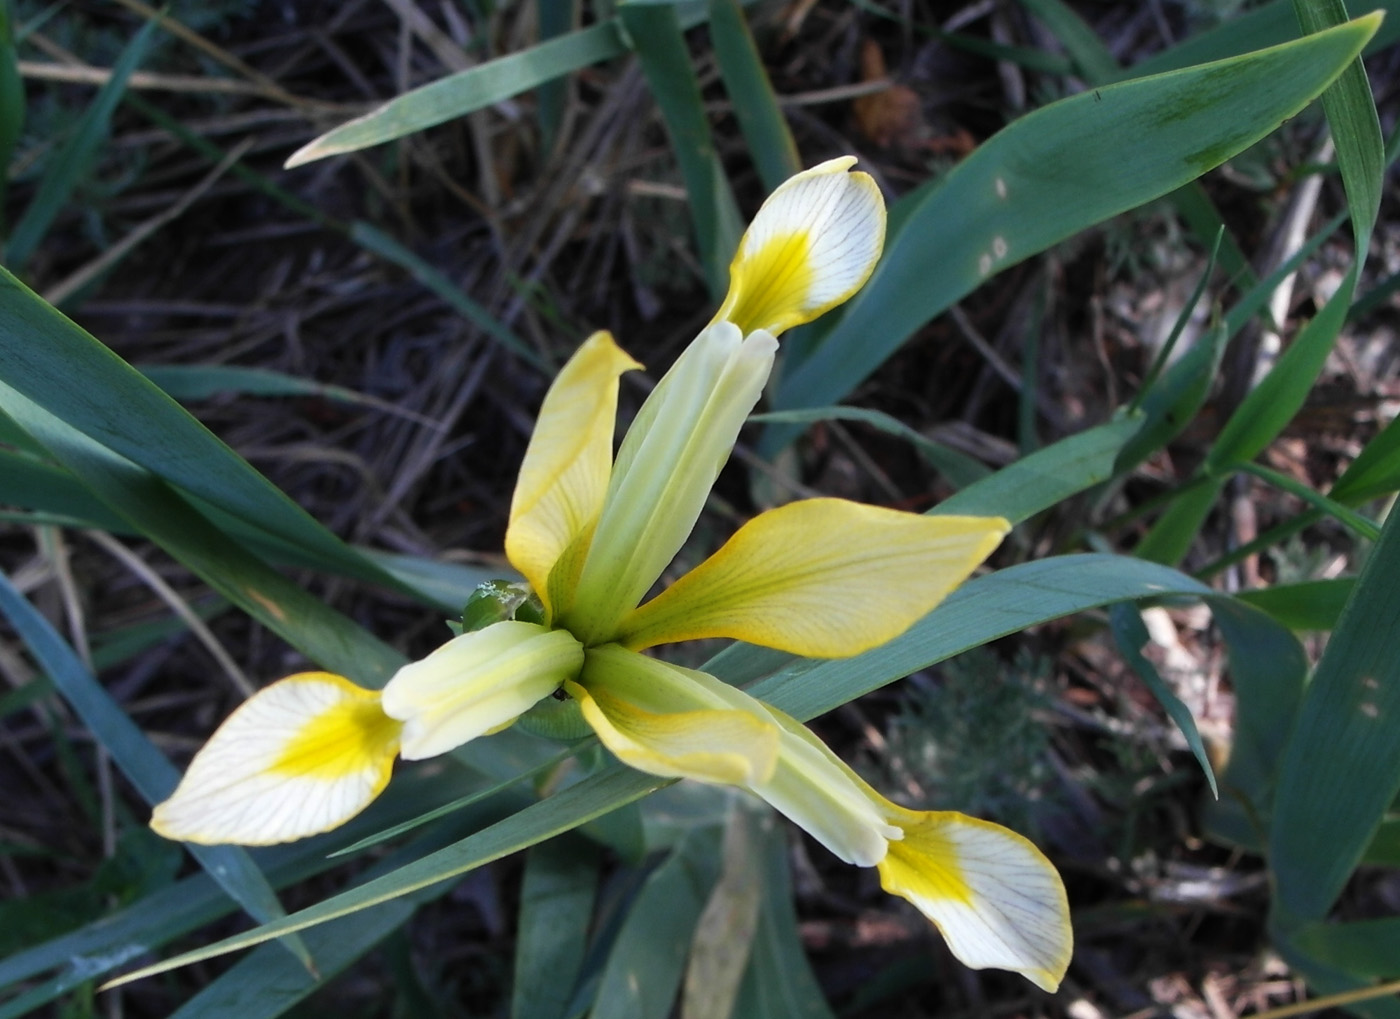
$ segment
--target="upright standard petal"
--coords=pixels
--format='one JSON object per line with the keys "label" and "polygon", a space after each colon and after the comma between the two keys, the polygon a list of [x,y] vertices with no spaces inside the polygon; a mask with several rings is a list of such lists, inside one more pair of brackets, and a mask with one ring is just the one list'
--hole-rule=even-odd
{"label": "upright standard petal", "polygon": [[764,332],[745,337],[730,323],[716,323],[694,340],[648,397],[623,442],[571,605],[557,613],[562,623],[589,646],[610,642],[618,621],[636,606],[685,542],[745,420],[761,394],[773,364],[777,341]]}
{"label": "upright standard petal", "polygon": [[882,251],[886,221],[883,197],[868,174],[847,172],[856,161],[853,156],[829,160],[789,179],[768,198],[743,237],[730,269],[730,289],[715,320],[732,322],[745,333],[760,329],[775,334],[812,320],[851,297],[869,277]]}
{"label": "upright standard petal", "polygon": [[340,676],[317,672],[294,675],[264,688],[233,712],[195,757],[173,796],[155,807],[150,826],[165,838],[207,844],[269,845],[335,829],[363,810],[387,785],[399,741],[400,724],[383,713],[378,692],[361,689]]}
{"label": "upright standard petal", "polygon": [[610,752],[633,768],[665,777],[690,778],[710,783],[746,786],[769,780],[775,768],[780,730],[758,702],[709,675],[658,661],[612,645],[587,650],[585,665],[576,682],[567,683],[565,688],[579,703],[584,717]]}
{"label": "upright standard petal", "polygon": [[1030,841],[1003,827],[953,812],[912,812],[889,803],[891,818],[903,830],[903,838],[892,842],[879,868],[883,889],[908,899],[938,928],[956,957],[971,968],[997,968],[1018,972],[1046,991],[1056,991],[1072,955],[1072,933],[1065,890],[1056,869]]}
{"label": "upright standard petal", "polygon": [[705,637],[728,637],[813,657],[846,657],[876,647],[899,635],[941,601],[994,550],[1010,527],[1002,518],[926,516],[832,499],[811,499],[787,505],[759,515],[739,530],[716,554],[621,622],[615,638],[630,649]]}
{"label": "upright standard petal", "polygon": [[422,660],[402,667],[383,690],[383,712],[403,723],[401,755],[410,761],[442,754],[474,738],[506,726],[543,697],[548,697],[583,665],[583,649],[569,633],[519,621],[506,621],[454,638]]}
{"label": "upright standard petal", "polygon": [[593,333],[566,364],[547,393],[523,461],[512,502],[504,549],[512,565],[524,575],[550,612],[553,591],[570,591],[610,480],[619,377],[625,372],[642,367],[617,346],[608,332]]}

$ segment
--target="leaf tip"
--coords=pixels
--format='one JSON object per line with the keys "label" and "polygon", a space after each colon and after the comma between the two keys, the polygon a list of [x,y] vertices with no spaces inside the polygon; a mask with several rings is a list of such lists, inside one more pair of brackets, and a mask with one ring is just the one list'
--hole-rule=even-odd
{"label": "leaf tip", "polygon": [[315,161],[321,158],[326,154],[319,149],[320,136],[298,149],[287,158],[283,165],[283,169],[292,169]]}

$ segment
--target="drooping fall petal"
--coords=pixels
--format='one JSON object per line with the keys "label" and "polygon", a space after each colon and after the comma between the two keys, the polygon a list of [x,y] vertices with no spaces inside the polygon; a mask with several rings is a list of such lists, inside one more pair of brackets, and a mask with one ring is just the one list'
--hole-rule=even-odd
{"label": "drooping fall petal", "polygon": [[379,692],[362,689],[340,676],[316,672],[295,675],[268,686],[237,708],[201,749],[171,797],[155,807],[150,826],[165,838],[207,844],[269,845],[317,834],[341,825],[364,809],[386,787],[399,742],[400,724],[382,711]]}
{"label": "drooping fall petal", "polygon": [[706,674],[665,663],[610,645],[588,650],[585,665],[577,680],[564,687],[579,703],[584,717],[608,749],[629,766],[659,776],[692,778],[704,782],[745,786],[769,780],[776,764],[779,729],[757,701]]}
{"label": "drooping fall petal", "polygon": [[895,808],[892,818],[904,832],[903,839],[891,842],[885,859],[878,865],[883,889],[906,898],[937,926],[955,956],[971,968],[997,968],[1018,972],[1046,991],[1054,992],[1064,975],[1072,952],[1072,935],[1064,886],[1054,868],[1030,841],[1003,827],[953,812],[914,812]]}
{"label": "drooping fall petal", "polygon": [[[1053,866],[1030,841],[1000,826],[952,812],[919,812],[898,806],[879,794],[798,721],[769,706],[768,714],[784,729],[775,778],[753,790],[847,861],[878,868],[884,890],[906,898],[937,926],[956,958],[972,968],[1001,968],[1020,973],[1045,990],[1053,991],[1065,973],[1072,949],[1072,935],[1064,886]],[[841,844],[858,848],[842,852]]]}
{"label": "drooping fall petal", "polygon": [[764,332],[745,337],[729,323],[716,323],[695,339],[649,396],[625,437],[571,605],[559,613],[560,622],[588,645],[607,643],[621,617],[636,606],[687,539],[748,415],[759,398],[773,363],[777,343]]}
{"label": "drooping fall petal", "polygon": [[833,499],[810,499],[765,512],[747,523],[712,557],[620,622],[615,639],[631,649],[702,637],[728,637],[813,657],[846,657],[873,648],[897,636],[934,607],[995,549],[1010,526],[1001,518],[925,516]]}
{"label": "drooping fall petal", "polygon": [[777,766],[770,781],[752,786],[753,791],[807,832],[844,862],[859,866],[875,866],[885,857],[888,840],[899,837],[900,831],[886,819],[882,799],[803,724],[775,708],[763,704],[766,713],[782,729]]}
{"label": "drooping fall petal", "polygon": [[506,554],[513,566],[529,581],[549,612],[551,605],[551,573],[560,567],[552,587],[569,591],[587,545],[587,539],[597,519],[610,478],[619,376],[641,366],[618,347],[608,332],[593,333],[566,364],[547,392],[523,462],[513,497],[505,543]]}
{"label": "drooping fall petal", "polygon": [[760,329],[775,334],[812,320],[851,297],[869,277],[883,248],[886,212],[879,189],[867,174],[846,172],[857,160],[850,156],[824,162],[787,180],[768,198],[745,233],[731,266],[729,292],[715,319],[732,322],[745,333]]}
{"label": "drooping fall petal", "polygon": [[579,670],[583,662],[583,649],[568,632],[519,621],[505,621],[456,637],[425,658],[401,668],[383,690],[383,712],[403,723],[401,755],[409,761],[445,753],[476,737],[504,727],[541,699],[550,695]]}

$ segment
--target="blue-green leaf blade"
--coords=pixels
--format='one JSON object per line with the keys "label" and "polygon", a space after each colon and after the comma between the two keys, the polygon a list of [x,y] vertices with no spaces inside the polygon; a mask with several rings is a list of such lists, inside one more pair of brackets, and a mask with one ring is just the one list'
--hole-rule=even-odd
{"label": "blue-green leaf blade", "polygon": [[[74,711],[148,803],[155,804],[173,792],[180,774],[96,680],[73,651],[12,584],[7,576],[0,572],[0,612],[6,616]],[[266,878],[244,850],[231,846],[190,846],[186,847],[229,895],[262,923],[286,914]],[[308,968],[312,962],[304,943],[296,936],[287,941],[287,948]]]}
{"label": "blue-green leaf blade", "polygon": [[1120,453],[1142,427],[1141,418],[1125,414],[1116,420],[1092,428],[1045,447],[964,488],[930,511],[936,514],[998,515],[1018,523],[1113,476]]}
{"label": "blue-green leaf blade", "polygon": [[128,81],[146,55],[157,21],[151,19],[141,28],[116,61],[108,78],[74,128],[74,133],[51,157],[49,170],[42,178],[35,195],[16,224],[6,243],[5,256],[8,265],[19,270],[25,265],[63,207],[109,133],[112,114],[125,91]]}
{"label": "blue-green leaf blade", "polygon": [[836,402],[858,385],[916,329],[992,275],[1095,223],[1173,190],[1258,140],[1320,93],[1357,54],[1380,24],[1374,15],[1292,43],[1216,63],[1096,89],[1040,109],[1011,124],[985,143],[944,178],[901,201],[910,206],[874,275],[810,358],[789,371],[780,384],[776,403],[780,409]]}
{"label": "blue-green leaf blade", "polygon": [[1269,841],[1270,859],[1276,878],[1275,921],[1282,930],[1323,918],[1355,868],[1400,787],[1400,658],[1395,653],[1395,634],[1400,632],[1400,516],[1392,514],[1366,563],[1308,687],[1281,764]]}
{"label": "blue-green leaf blade", "polygon": [[1185,738],[1188,746],[1205,774],[1213,797],[1218,798],[1219,794],[1216,778],[1194,719],[1187,707],[1162,678],[1151,661],[1144,656],[1141,650],[1150,640],[1146,626],[1136,608],[1123,602],[1113,606],[1110,612],[1110,627],[1120,651],[1131,667],[1144,682]]}
{"label": "blue-green leaf blade", "polygon": [[424,85],[384,103],[373,110],[322,135],[295,152],[285,164],[288,169],[330,156],[352,152],[419,132],[533,88],[558,77],[625,53],[627,48],[614,20],[610,20],[549,40],[521,52],[504,56]]}
{"label": "blue-green leaf blade", "polygon": [[[394,581],[345,545],[146,378],[4,270],[0,268],[0,381],[72,428],[149,471],[256,527],[278,536],[354,576],[393,587]],[[13,414],[6,401],[0,399],[0,409]]]}

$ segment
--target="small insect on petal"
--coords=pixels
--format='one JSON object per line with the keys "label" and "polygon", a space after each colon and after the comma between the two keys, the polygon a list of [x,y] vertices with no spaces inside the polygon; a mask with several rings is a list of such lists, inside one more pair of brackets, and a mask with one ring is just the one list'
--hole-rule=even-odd
{"label": "small insect on petal", "polygon": [[383,713],[378,692],[362,689],[342,677],[326,673],[302,673],[274,683],[241,705],[220,727],[194,759],[173,795],[155,808],[150,826],[158,833],[170,839],[207,844],[267,845],[297,839],[336,828],[363,810],[386,786],[399,743],[400,724]]}

